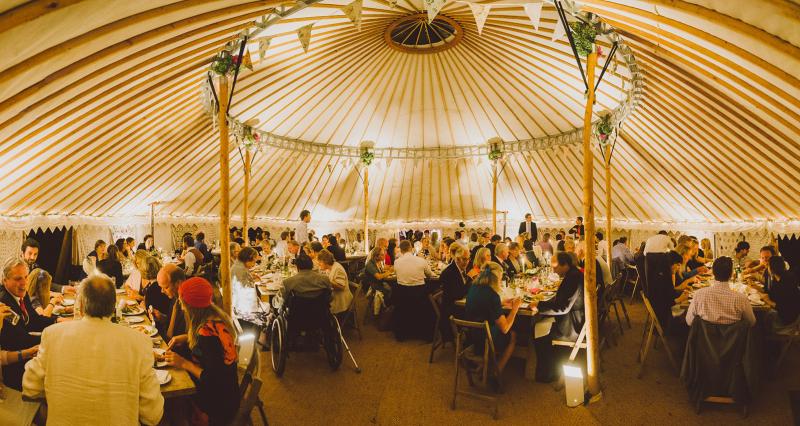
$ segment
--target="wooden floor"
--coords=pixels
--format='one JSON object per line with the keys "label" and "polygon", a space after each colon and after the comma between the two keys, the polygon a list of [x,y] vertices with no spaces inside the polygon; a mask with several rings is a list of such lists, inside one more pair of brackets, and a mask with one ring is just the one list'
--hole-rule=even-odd
{"label": "wooden floor", "polygon": [[[377,331],[373,324],[366,325],[362,342],[352,331],[346,331],[346,336],[363,372],[356,375],[347,357],[338,372],[330,372],[323,353],[291,353],[283,379],[276,379],[269,366],[269,353],[264,353],[262,375],[264,385],[262,396],[271,425],[480,425],[493,424],[488,406],[479,401],[462,399],[456,412],[450,409],[454,369],[451,346],[438,352],[433,364],[427,364],[430,346],[419,342],[396,342],[390,334]],[[633,330],[626,329],[617,346],[604,350],[602,383],[604,391],[602,400],[587,407],[567,408],[563,391],[557,393],[550,385],[527,382],[523,377],[523,363],[513,359],[504,373],[506,390],[500,405],[500,417],[496,424],[664,425],[736,425],[792,425],[789,397],[789,390],[800,390],[800,344],[792,350],[784,365],[785,375],[765,381],[746,419],[740,418],[740,410],[732,406],[708,406],[698,416],[686,399],[688,394],[671,370],[662,349],[650,354],[643,379],[636,379],[636,358],[644,317],[643,305],[639,301],[630,308]]]}

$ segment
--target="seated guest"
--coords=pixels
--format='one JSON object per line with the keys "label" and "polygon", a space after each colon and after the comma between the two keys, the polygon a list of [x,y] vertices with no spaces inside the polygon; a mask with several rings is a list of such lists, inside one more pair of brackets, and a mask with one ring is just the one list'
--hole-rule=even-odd
{"label": "seated guest", "polygon": [[559,250],[564,252],[571,253],[575,253],[576,249],[576,243],[575,239],[570,236],[567,236],[563,242],[563,244]]}
{"label": "seated guest", "polygon": [[610,254],[609,241],[605,237],[603,233],[599,231],[595,233],[595,241],[597,249],[597,257],[607,261]]}
{"label": "seated guest", "polygon": [[499,264],[504,271],[504,275],[503,279],[511,279],[518,272],[510,268],[510,262],[508,262],[509,255],[509,251],[508,246],[504,243],[498,243],[495,247],[494,255],[492,261]]}
{"label": "seated guest", "polygon": [[696,291],[687,311],[686,316],[686,323],[690,326],[697,316],[708,322],[715,324],[732,324],[744,319],[751,325],[755,324],[756,320],[750,303],[746,295],[734,291],[730,288],[729,283],[733,275],[733,260],[728,257],[720,257],[715,260],[712,267],[714,280],[711,286]]}
{"label": "seated guest", "polygon": [[189,276],[195,275],[198,270],[205,260],[203,254],[195,246],[194,240],[190,234],[183,237],[182,246],[182,251],[181,258],[183,262],[185,273]]}
{"label": "seated guest", "polygon": [[734,263],[734,268],[744,269],[751,259],[749,257],[750,244],[746,241],[739,241],[736,246],[734,250],[734,254],[732,259]]}
{"label": "seated guest", "polygon": [[131,257],[135,255],[136,247],[136,243],[134,238],[132,237],[127,237],[125,240],[126,254],[127,252],[126,257]]}
{"label": "seated guest", "polygon": [[682,258],[682,265],[676,276],[676,289],[684,290],[689,286],[695,283],[699,282],[699,274],[708,270],[704,265],[702,268],[689,269],[688,264],[693,252],[690,244],[680,244],[675,250]]}
{"label": "seated guest", "polygon": [[391,286],[387,283],[384,280],[392,274],[392,267],[388,265],[385,269],[382,261],[384,257],[384,253],[382,247],[376,247],[371,250],[365,265],[364,280],[362,284],[368,287],[372,291],[381,291],[387,300],[391,294]]}
{"label": "seated guest", "polygon": [[[500,298],[500,283],[503,272],[501,266],[494,262],[489,262],[482,266],[480,274],[469,289],[466,296],[465,313],[466,320],[476,322],[488,321],[497,357],[498,369],[502,372],[513,352],[516,342],[516,334],[512,328],[522,300],[518,298],[507,301],[511,308],[509,314],[503,315],[503,304]],[[472,335],[471,339],[477,353],[482,353],[484,345],[484,336],[479,337]]]}
{"label": "seated guest", "polygon": [[800,283],[797,276],[786,268],[785,262],[783,256],[774,256],[769,259],[768,268],[768,272],[770,276],[771,287],[769,291],[770,298],[775,304],[775,310],[769,312],[772,330],[777,331],[794,323],[800,314]]}
{"label": "seated guest", "polygon": [[195,241],[194,247],[201,253],[204,261],[207,261],[213,258],[211,253],[205,241],[205,234],[202,232],[198,232],[196,236]]}
{"label": "seated guest", "polygon": [[[474,244],[470,250],[471,251],[470,256],[470,262],[468,266],[468,271],[473,269],[476,258],[477,251],[482,248],[485,248],[489,241],[489,233],[483,233],[478,235],[478,239],[477,244]],[[492,251],[490,251],[490,256],[492,255]]]}
{"label": "seated guest", "polygon": [[299,243],[295,240],[291,240],[287,242],[287,258],[291,264],[294,264],[301,251],[301,247]]}
{"label": "seated guest", "polygon": [[186,338],[176,341],[176,345],[185,344],[191,355],[188,359],[169,349],[165,355],[165,361],[170,366],[186,370],[197,387],[197,393],[191,397],[196,424],[225,425],[232,421],[239,407],[240,397],[237,368],[236,333],[229,316],[216,305],[212,303],[213,289],[210,283],[202,277],[193,277],[186,280],[178,289],[179,300],[185,313],[187,330]]}
{"label": "seated guest", "polygon": [[700,244],[699,257],[705,258],[706,262],[713,261],[714,257],[713,251],[712,249],[710,240],[707,238],[703,238]]}
{"label": "seated guest", "polygon": [[159,333],[165,342],[170,342],[175,336],[186,334],[186,326],[184,314],[178,299],[178,290],[182,283],[186,280],[186,276],[183,270],[175,264],[167,263],[158,271],[157,280],[158,285],[164,295],[169,299],[170,309],[166,312],[162,312],[154,309],[153,313]]}
{"label": "seated guest", "polygon": [[479,247],[474,254],[472,261],[472,266],[468,268],[468,276],[474,280],[479,274],[485,264],[492,261],[492,253],[488,248],[484,247]]}
{"label": "seated guest", "polygon": [[397,242],[397,238],[392,238],[388,240],[387,247],[385,254],[384,264],[389,266],[393,265],[396,258]]}
{"label": "seated guest", "polygon": [[114,245],[117,249],[117,258],[119,261],[123,261],[125,259],[126,255],[126,247],[125,240],[124,238],[120,238],[115,241]]}
{"label": "seated guest", "polygon": [[151,255],[156,253],[156,248],[154,244],[154,239],[153,235],[147,234],[149,235],[145,235],[143,242],[137,246],[137,250],[144,250],[150,253]]}
{"label": "seated guest", "polygon": [[334,236],[329,236],[328,241],[329,239],[329,247],[326,249],[333,254],[336,262],[342,262],[347,260],[345,252],[343,248],[339,244],[338,239]]}
{"label": "seated guest", "polygon": [[553,271],[561,277],[562,281],[554,297],[549,300],[530,304],[534,307],[538,308],[539,314],[545,318],[554,317],[549,333],[536,339],[535,344],[537,355],[536,380],[542,382],[551,382],[557,379],[559,364],[552,344],[552,340],[576,340],[583,326],[584,320],[584,298],[583,293],[584,275],[577,269],[576,258],[573,254],[561,252],[552,257],[551,264]]}
{"label": "seated guest", "polygon": [[157,282],[157,277],[162,265],[160,261],[156,257],[150,256],[145,260],[145,272],[142,291],[143,301],[144,308],[149,312],[151,308],[162,313],[170,312],[170,300],[161,290]]}
{"label": "seated guest", "polygon": [[506,260],[507,266],[509,271],[513,271],[515,275],[521,273],[525,270],[532,268],[533,266],[526,256],[522,256],[521,247],[518,243],[514,242],[508,245],[508,257]]}
{"label": "seated guest", "polygon": [[331,283],[333,291],[332,293],[331,312],[337,314],[344,312],[348,310],[353,296],[349,286],[349,282],[346,271],[342,265],[334,260],[333,254],[328,250],[323,249],[317,256],[318,265],[321,272],[327,275]]}
{"label": "seated guest", "polygon": [[433,314],[426,309],[430,306],[427,297],[428,293],[424,278],[433,276],[428,263],[424,258],[413,255],[411,242],[405,240],[400,243],[401,256],[396,259],[394,267],[398,285],[393,296],[393,303],[395,307],[394,318],[395,324],[394,329],[396,339],[401,340],[411,337],[420,337],[426,340],[430,340],[432,331],[428,325],[432,323],[428,318]]}
{"label": "seated guest", "polygon": [[433,249],[431,246],[430,239],[427,237],[423,237],[420,243],[419,247],[416,251],[417,256],[420,256],[426,258],[430,258],[433,254]]}
{"label": "seated guest", "polygon": [[[21,247],[22,257],[28,266],[29,271],[32,271],[41,267],[35,262],[37,261],[40,248],[39,244],[35,239],[28,238],[23,243]],[[57,293],[61,293],[70,294],[75,292],[75,288],[73,286],[57,284],[51,280],[50,290]]]}
{"label": "seated guest", "polygon": [[628,247],[627,244],[627,237],[622,236],[612,248],[612,259],[618,259],[628,266],[635,263],[634,255]]}
{"label": "seated guest", "polygon": [[[9,322],[5,323],[0,333],[0,347],[10,355],[12,362],[2,367],[2,376],[5,385],[17,390],[21,390],[21,381],[24,369],[24,363],[37,353],[40,338],[28,333],[39,332],[56,322],[56,318],[49,318],[41,315],[35,310],[27,293],[27,279],[28,273],[27,264],[20,258],[15,256],[6,261],[3,268],[3,286],[0,290],[0,302],[10,308],[19,318],[16,324]],[[58,319],[59,323],[66,319]]]}
{"label": "seated guest", "polygon": [[126,291],[126,294],[129,298],[137,300],[142,300],[141,292],[144,273],[146,266],[146,260],[149,255],[147,251],[143,250],[137,250],[133,258],[133,268],[128,278],[125,282],[123,287]]}
{"label": "seated guest", "polygon": [[288,250],[289,231],[282,231],[280,235],[280,239],[275,246],[274,253],[280,258],[286,257]]}
{"label": "seated guest", "polygon": [[[502,242],[502,237],[499,237],[501,236],[494,234],[496,235],[492,235],[485,247],[490,250],[490,252],[494,257],[496,249],[496,246]],[[502,264],[501,267],[503,266]]]}
{"label": "seated guest", "polygon": [[652,236],[645,241],[645,245],[643,253],[645,255],[649,253],[666,253],[673,249],[675,246],[672,239],[668,235],[667,231],[663,230],[658,232],[656,235]]}
{"label": "seated guest", "polygon": [[284,280],[282,292],[284,297],[288,297],[289,293],[293,293],[302,297],[313,298],[321,295],[326,290],[333,289],[330,280],[325,276],[313,270],[313,262],[311,258],[303,254],[298,256],[296,264],[298,269],[297,274]]}
{"label": "seated guest", "polygon": [[771,257],[776,256],[776,249],[772,246],[768,245],[761,248],[759,254],[759,261],[757,265],[753,266],[749,266],[743,271],[743,275],[751,277],[757,281],[764,284],[765,288],[765,291],[769,292],[771,283],[770,281],[770,277],[767,271]]}
{"label": "seated guest", "polygon": [[245,314],[259,311],[260,307],[258,303],[258,299],[255,287],[256,283],[256,279],[249,270],[255,266],[258,254],[254,248],[250,247],[244,247],[238,254],[238,258],[234,262],[231,268],[231,282],[234,313]]}
{"label": "seated guest", "polygon": [[162,417],[164,400],[153,367],[154,356],[150,339],[133,329],[112,323],[109,319],[114,314],[116,295],[114,286],[107,276],[95,275],[83,280],[79,296],[83,319],[49,327],[43,331],[39,354],[26,365],[23,381],[23,395],[33,398],[46,398],[48,423],[83,425],[114,423],[156,425]]}
{"label": "seated guest", "polygon": [[544,233],[543,238],[538,244],[539,247],[541,247],[543,253],[550,253],[552,256],[553,250],[553,249],[552,245],[550,241],[550,237],[551,237],[550,233]]}
{"label": "seated guest", "polygon": [[[51,284],[52,278],[48,272],[42,269],[35,269],[28,275],[27,282],[27,293],[30,298],[32,306],[37,313],[45,317],[51,317],[56,305],[63,303],[63,296],[58,293],[51,293]],[[72,312],[72,307],[64,308],[67,312]]]}
{"label": "seated guest", "polygon": [[97,263],[97,269],[99,272],[109,276],[117,287],[121,287],[124,282],[124,277],[122,271],[122,265],[118,256],[119,251],[116,245],[112,245],[107,248],[107,257]]}
{"label": "seated guest", "polygon": [[94,274],[96,271],[98,262],[106,258],[107,254],[107,244],[102,240],[97,240],[94,246],[94,250],[88,254],[84,260],[82,265],[84,273],[88,275]]}
{"label": "seated guest", "polygon": [[238,255],[242,248],[240,244],[235,242],[231,242],[229,245],[230,256],[230,260],[231,266],[235,261],[238,257]]}
{"label": "seated guest", "polygon": [[459,310],[455,302],[465,297],[470,287],[472,280],[466,275],[466,268],[469,261],[469,251],[459,243],[453,242],[450,246],[450,256],[453,260],[442,271],[440,277],[440,281],[443,292],[442,296],[441,317],[441,322],[439,325],[444,341],[452,341],[453,337],[449,320],[450,314],[460,318]]}
{"label": "seated guest", "polygon": [[260,246],[256,249],[260,249],[260,260],[262,264],[268,264],[273,262],[277,257],[276,253],[273,250],[271,243],[266,239],[262,240]]}

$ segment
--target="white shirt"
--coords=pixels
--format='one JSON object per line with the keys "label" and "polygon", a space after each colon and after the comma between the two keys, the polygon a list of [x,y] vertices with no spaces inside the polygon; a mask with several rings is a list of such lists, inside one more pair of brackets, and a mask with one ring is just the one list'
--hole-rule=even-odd
{"label": "white shirt", "polygon": [[349,287],[349,281],[344,267],[339,262],[334,262],[327,274],[328,278],[332,283],[345,286],[341,290],[334,288],[332,292],[331,311],[334,314],[346,311],[350,307],[350,303],[353,297]]}
{"label": "white shirt", "polygon": [[275,246],[274,251],[274,252],[277,257],[281,258],[286,256],[288,252],[288,245],[286,241],[284,240],[279,240]]}
{"label": "white shirt", "polygon": [[184,264],[185,268],[184,269],[187,276],[191,276],[193,274],[196,262],[195,256],[192,252],[187,250],[184,256]]}
{"label": "white shirt", "polygon": [[38,355],[26,364],[23,379],[23,395],[33,398],[46,398],[48,406],[48,425],[80,425],[109,424],[113,421],[113,425],[156,425],[162,417],[164,400],[153,367],[152,343],[149,338],[137,331],[122,325],[111,323],[109,319],[84,317],[80,320],[54,324],[43,331]]}
{"label": "white shirt", "polygon": [[399,285],[412,286],[425,285],[425,278],[433,275],[428,263],[424,258],[418,257],[409,252],[402,255],[395,260],[394,267],[397,279]]}
{"label": "white shirt", "polygon": [[609,251],[608,244],[608,240],[603,240],[599,242],[598,243],[598,251],[597,255],[602,258],[606,260],[608,259]]}
{"label": "white shirt", "polygon": [[671,238],[667,235],[660,234],[656,234],[646,240],[645,247],[643,252],[645,255],[649,253],[666,253],[674,248]]}
{"label": "white shirt", "polygon": [[140,290],[142,278],[141,273],[137,268],[133,268],[128,278],[125,282],[124,285],[128,287],[137,292]]}
{"label": "white shirt", "polygon": [[295,239],[298,243],[302,244],[308,241],[308,224],[302,219],[295,230]]}

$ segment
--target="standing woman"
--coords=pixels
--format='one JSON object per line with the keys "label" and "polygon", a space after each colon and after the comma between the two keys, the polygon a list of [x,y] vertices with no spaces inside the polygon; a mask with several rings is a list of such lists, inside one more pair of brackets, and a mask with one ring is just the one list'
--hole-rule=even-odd
{"label": "standing woman", "polygon": [[186,318],[187,330],[186,340],[178,339],[178,344],[185,341],[191,354],[191,359],[185,359],[170,349],[164,356],[168,365],[186,370],[196,385],[197,393],[193,398],[191,424],[225,425],[232,421],[239,407],[240,402],[237,369],[236,335],[229,316],[212,303],[213,288],[208,281],[200,277],[194,277],[185,281],[179,288],[179,299]]}

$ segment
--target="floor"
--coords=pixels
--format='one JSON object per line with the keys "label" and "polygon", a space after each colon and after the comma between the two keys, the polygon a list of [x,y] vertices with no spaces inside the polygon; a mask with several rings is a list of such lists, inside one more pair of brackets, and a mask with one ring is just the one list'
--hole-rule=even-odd
{"label": "floor", "polygon": [[[419,342],[396,342],[389,333],[379,332],[374,323],[368,322],[363,328],[363,341],[351,329],[344,332],[363,373],[356,374],[347,356],[339,371],[331,372],[322,353],[291,353],[284,376],[278,380],[271,370],[268,352],[263,354],[261,377],[263,381],[262,396],[271,425],[460,425],[484,425],[493,423],[488,405],[480,400],[460,399],[456,411],[450,409],[454,369],[452,347],[438,351],[432,364],[428,363],[430,345]],[[663,349],[650,353],[644,377],[636,379],[638,365],[636,358],[644,320],[644,309],[640,301],[629,308],[633,328],[618,339],[617,345],[604,349],[601,380],[604,395],[599,402],[575,408],[566,408],[564,391],[556,392],[550,385],[528,382],[523,378],[523,360],[513,359],[504,373],[505,392],[500,403],[498,423],[510,424],[611,425],[710,424],[793,425],[789,393],[800,389],[800,344],[793,348],[782,369],[786,373],[764,382],[746,420],[737,407],[710,404],[698,416],[687,400],[687,393],[676,374],[672,372]]]}

